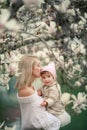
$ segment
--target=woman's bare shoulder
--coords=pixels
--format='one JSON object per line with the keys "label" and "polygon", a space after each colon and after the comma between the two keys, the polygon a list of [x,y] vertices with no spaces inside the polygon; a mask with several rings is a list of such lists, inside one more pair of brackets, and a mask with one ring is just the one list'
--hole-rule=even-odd
{"label": "woman's bare shoulder", "polygon": [[32,95],[34,93],[34,89],[33,88],[25,87],[23,88],[21,88],[18,92],[19,97],[24,97]]}

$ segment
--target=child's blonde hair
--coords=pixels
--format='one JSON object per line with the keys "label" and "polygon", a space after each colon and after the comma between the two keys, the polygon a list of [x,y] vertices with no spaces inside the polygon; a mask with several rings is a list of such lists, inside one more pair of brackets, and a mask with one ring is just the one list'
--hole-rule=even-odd
{"label": "child's blonde hair", "polygon": [[32,74],[32,71],[35,64],[38,59],[39,61],[38,57],[35,56],[25,55],[20,59],[18,66],[18,71],[20,74],[17,81],[16,86],[18,89],[28,86],[31,86],[32,82],[33,82],[34,78]]}

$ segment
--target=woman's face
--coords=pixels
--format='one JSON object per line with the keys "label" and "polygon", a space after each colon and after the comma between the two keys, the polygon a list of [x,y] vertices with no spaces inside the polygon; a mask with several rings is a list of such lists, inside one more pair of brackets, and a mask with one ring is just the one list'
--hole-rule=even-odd
{"label": "woman's face", "polygon": [[36,64],[35,62],[33,69],[33,73],[32,74],[34,78],[39,78],[40,77],[41,69],[40,61],[38,60],[36,60]]}

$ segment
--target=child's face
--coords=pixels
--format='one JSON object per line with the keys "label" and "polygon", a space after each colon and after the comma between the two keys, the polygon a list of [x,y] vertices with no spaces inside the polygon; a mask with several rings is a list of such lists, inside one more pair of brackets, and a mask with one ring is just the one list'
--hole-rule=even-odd
{"label": "child's face", "polygon": [[40,77],[41,67],[39,59],[38,61],[37,59],[33,69],[33,77],[35,78],[39,78]]}
{"label": "child's face", "polygon": [[43,84],[44,82],[44,85],[48,86],[54,83],[55,80],[54,79],[51,73],[50,72],[46,72],[42,74],[41,73],[41,77]]}

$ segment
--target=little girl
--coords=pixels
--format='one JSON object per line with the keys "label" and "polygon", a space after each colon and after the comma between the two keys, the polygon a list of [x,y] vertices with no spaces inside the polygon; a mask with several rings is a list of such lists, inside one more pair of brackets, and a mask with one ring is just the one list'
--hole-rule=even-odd
{"label": "little girl", "polygon": [[65,109],[65,105],[62,103],[61,98],[61,93],[62,95],[60,85],[57,83],[56,78],[56,72],[54,63],[51,63],[46,66],[42,68],[41,74],[41,78],[43,83],[43,87],[38,90],[38,95],[44,97],[44,101],[41,104],[41,106],[45,106],[46,107],[48,112],[54,115],[60,119],[61,123],[61,127],[62,127],[70,123],[71,122],[71,118],[69,114],[67,113]]}
{"label": "little girl", "polygon": [[45,107],[41,107],[40,103],[44,101],[43,100],[42,97],[38,96],[37,92],[34,86],[33,87],[33,83],[35,79],[40,77],[41,68],[39,59],[35,56],[24,55],[19,62],[18,69],[19,67],[19,74],[20,74],[18,78],[16,86],[18,90],[17,98],[18,98],[20,104],[21,112],[21,117],[22,123],[21,130],[58,130],[60,127],[60,121],[56,117],[49,113],[45,110]]}

